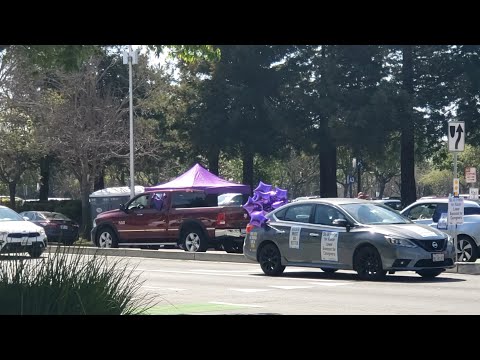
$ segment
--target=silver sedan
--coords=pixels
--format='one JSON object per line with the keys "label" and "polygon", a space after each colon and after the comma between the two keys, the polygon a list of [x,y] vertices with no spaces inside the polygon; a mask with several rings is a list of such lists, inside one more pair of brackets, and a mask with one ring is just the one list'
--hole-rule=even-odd
{"label": "silver sedan", "polygon": [[414,271],[423,277],[431,278],[454,266],[454,252],[452,238],[436,229],[423,225],[416,224],[390,208],[370,201],[346,198],[319,198],[293,202],[277,209],[267,215],[268,221],[260,227],[248,225],[244,246],[244,254],[247,258],[258,262],[265,274],[273,276],[280,275],[287,266],[316,267],[331,273],[341,269],[357,271],[359,277],[364,280],[380,280],[388,273],[399,271]]}

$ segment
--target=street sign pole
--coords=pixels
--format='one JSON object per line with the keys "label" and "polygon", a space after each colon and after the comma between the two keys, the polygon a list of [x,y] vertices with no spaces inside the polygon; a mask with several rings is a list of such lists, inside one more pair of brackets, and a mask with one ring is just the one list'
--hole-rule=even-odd
{"label": "street sign pole", "polygon": [[[453,184],[453,198],[459,198],[460,196],[460,191],[458,175],[457,168],[457,160],[458,152],[463,152],[464,150],[466,134],[465,127],[465,123],[460,121],[452,121],[448,123],[447,137],[448,141],[448,150],[453,153],[453,158],[454,166],[453,173],[454,177]],[[457,254],[457,245],[458,241],[457,236],[457,227],[458,222],[456,219],[454,223],[455,227],[453,232],[454,236],[454,249],[455,263],[458,259]],[[462,209],[462,214],[461,223],[463,223],[463,207]],[[449,201],[449,208],[450,206],[450,199]],[[451,200],[455,202],[455,199]]]}
{"label": "street sign pole", "polygon": [[[455,224],[455,229],[453,234],[454,246],[454,261],[455,263],[458,259],[457,258],[457,226],[459,225]],[[454,152],[453,156],[454,158],[454,179],[457,179],[457,152]],[[459,193],[458,194],[459,196]]]}

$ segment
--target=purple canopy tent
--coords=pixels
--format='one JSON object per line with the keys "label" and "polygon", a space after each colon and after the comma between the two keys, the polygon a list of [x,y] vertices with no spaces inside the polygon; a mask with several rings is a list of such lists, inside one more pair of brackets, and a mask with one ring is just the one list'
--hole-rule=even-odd
{"label": "purple canopy tent", "polygon": [[167,190],[184,189],[203,190],[208,194],[236,193],[247,194],[251,194],[251,188],[247,185],[233,183],[220,178],[207,170],[198,164],[197,164],[189,170],[175,179],[169,182],[150,187],[146,187],[145,191]]}

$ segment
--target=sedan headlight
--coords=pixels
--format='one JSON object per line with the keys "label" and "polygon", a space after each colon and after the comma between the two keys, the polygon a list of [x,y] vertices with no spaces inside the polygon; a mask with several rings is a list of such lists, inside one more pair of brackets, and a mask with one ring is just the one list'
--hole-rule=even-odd
{"label": "sedan headlight", "polygon": [[44,228],[40,227],[39,231],[37,231],[41,234],[39,235],[45,235],[45,231]]}
{"label": "sedan headlight", "polygon": [[398,246],[406,247],[410,247],[412,248],[417,247],[414,243],[409,240],[406,239],[393,237],[389,236],[385,236],[385,238],[390,244]]}

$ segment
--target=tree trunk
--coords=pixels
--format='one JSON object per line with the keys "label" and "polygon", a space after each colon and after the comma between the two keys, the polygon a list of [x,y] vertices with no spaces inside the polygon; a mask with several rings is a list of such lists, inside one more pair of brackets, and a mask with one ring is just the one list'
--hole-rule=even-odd
{"label": "tree trunk", "polygon": [[379,184],[379,194],[378,198],[381,199],[383,198],[386,186],[386,181],[384,179],[380,179],[378,180]]}
{"label": "tree trunk", "polygon": [[99,173],[95,178],[94,187],[94,191],[100,190],[105,188],[105,184],[104,180],[105,174],[105,169],[102,169]]}
{"label": "tree trunk", "polygon": [[326,119],[322,119],[320,125],[320,140],[319,145],[320,175],[320,197],[337,197],[337,180],[336,176],[337,162],[336,156],[337,154],[337,150],[331,139],[327,121]]}
{"label": "tree trunk", "polygon": [[90,211],[89,197],[91,189],[90,184],[86,176],[82,176],[82,179],[80,183],[82,211],[82,217],[81,232],[82,236],[86,239],[90,239],[90,232],[93,226]]}
{"label": "tree trunk", "polygon": [[218,148],[215,148],[210,151],[208,155],[208,168],[210,172],[218,176],[219,174],[219,160],[220,152]]}
{"label": "tree trunk", "polygon": [[11,209],[15,210],[16,208],[15,198],[16,194],[16,189],[17,183],[15,182],[10,182],[9,185],[10,204]]}
{"label": "tree trunk", "polygon": [[40,161],[40,177],[39,200],[47,203],[50,191],[49,189],[50,177],[50,169],[52,161],[52,156],[46,154]]}
{"label": "tree trunk", "polygon": [[121,172],[120,179],[120,185],[122,186],[126,186],[126,182],[125,171],[122,170]]}
{"label": "tree trunk", "polygon": [[405,207],[416,201],[416,189],[414,169],[415,164],[414,157],[415,143],[412,99],[413,101],[413,80],[414,76],[413,63],[413,49],[412,45],[405,45],[403,48],[403,87],[409,97],[406,108],[404,109],[401,130],[401,196],[402,206]]}
{"label": "tree trunk", "polygon": [[250,185],[252,192],[254,188],[253,179],[253,175],[254,155],[252,150],[251,152],[251,149],[246,148],[243,150],[242,157],[242,163],[243,161],[242,170],[242,183],[246,185]]}

